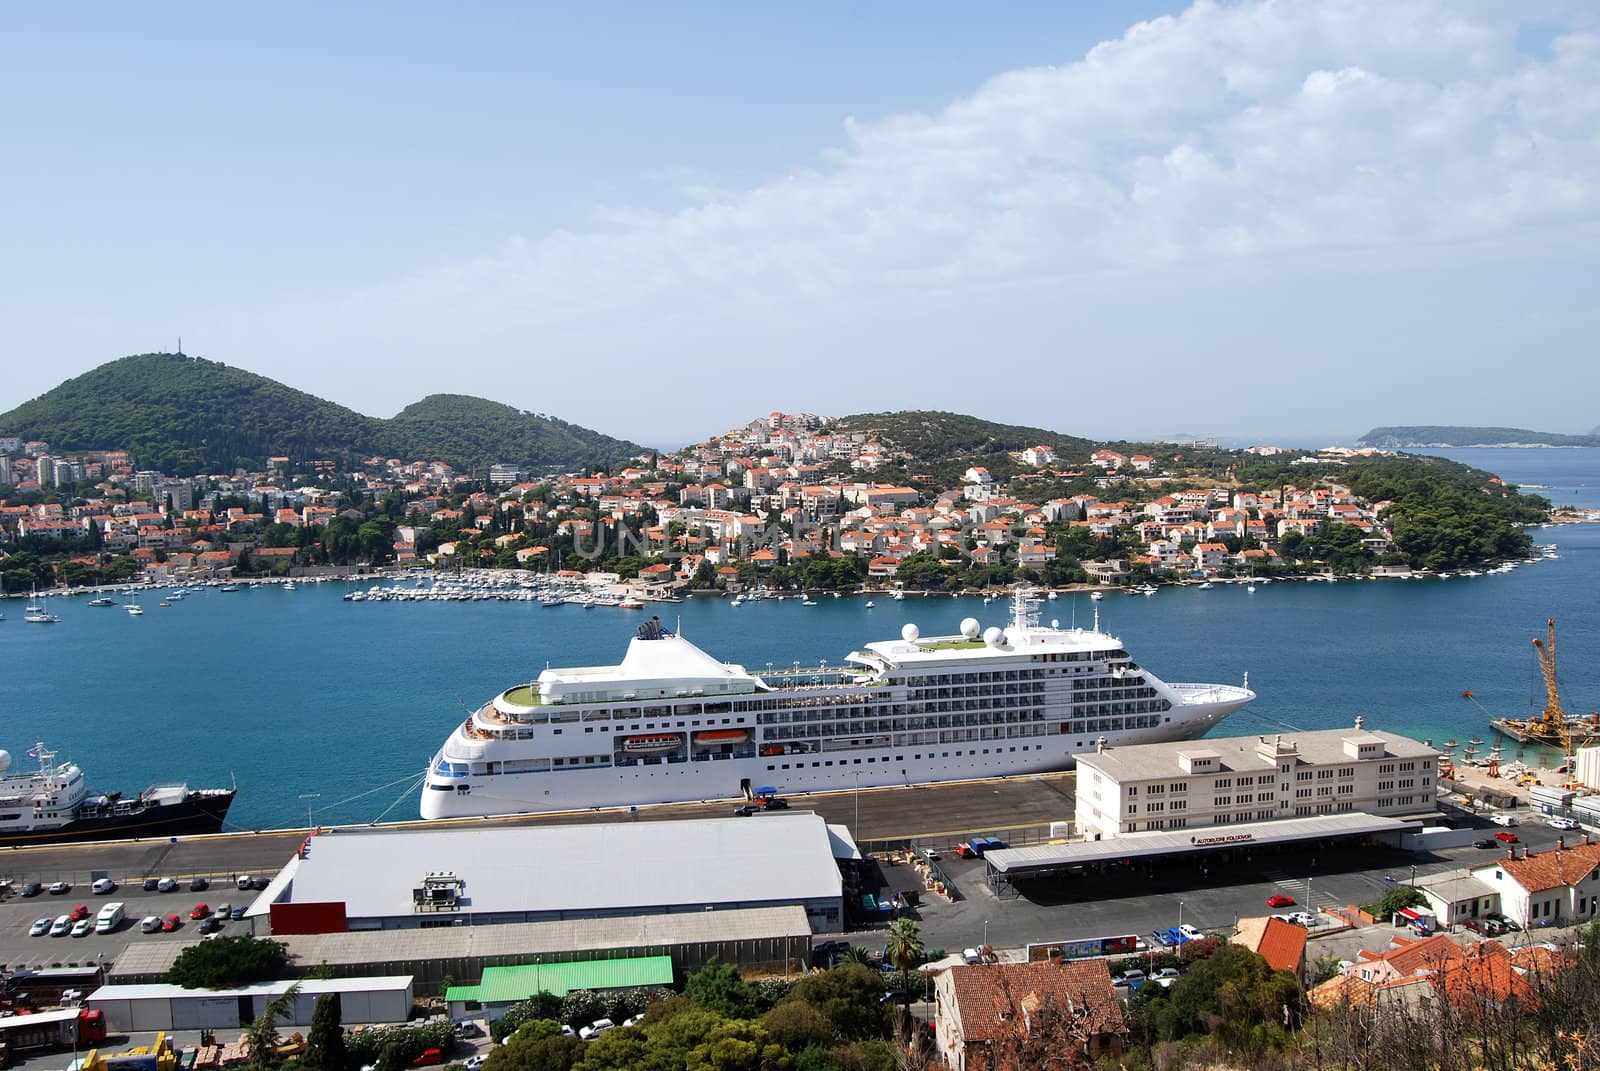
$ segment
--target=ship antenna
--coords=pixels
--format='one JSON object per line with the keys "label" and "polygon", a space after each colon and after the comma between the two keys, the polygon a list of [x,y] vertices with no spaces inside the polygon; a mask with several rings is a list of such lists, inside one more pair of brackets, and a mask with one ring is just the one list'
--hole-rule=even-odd
{"label": "ship antenna", "polygon": [[1094,609],[1094,615],[1093,630],[1096,634],[1100,632],[1099,619],[1099,608],[1097,603]]}

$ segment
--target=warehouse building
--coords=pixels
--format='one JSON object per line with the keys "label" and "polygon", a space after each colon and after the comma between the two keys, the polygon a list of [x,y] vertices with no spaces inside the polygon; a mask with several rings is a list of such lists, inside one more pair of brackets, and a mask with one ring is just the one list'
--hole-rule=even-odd
{"label": "warehouse building", "polygon": [[[486,926],[462,926],[274,936],[288,947],[291,970],[299,974],[326,970],[338,978],[407,973],[413,976],[417,995],[434,995],[447,979],[465,983],[496,967],[560,963],[613,958],[667,956],[680,971],[689,972],[714,960],[754,972],[784,975],[802,974],[810,963],[813,934],[803,907],[792,905],[616,918],[581,919]],[[164,980],[178,954],[193,941],[133,942],[117,960],[107,980],[125,985]]]}
{"label": "warehouse building", "polygon": [[1396,734],[1366,730],[1358,717],[1353,730],[1327,730],[1269,737],[1238,737],[1108,748],[1077,757],[1076,820],[1085,838],[1102,839],[1137,833],[1268,822],[1284,819],[1359,813],[1382,817],[1434,814],[1438,753],[1432,746]]}
{"label": "warehouse building", "polygon": [[445,994],[452,1019],[470,1018],[499,1019],[519,1003],[541,992],[559,998],[574,990],[608,993],[640,989],[666,989],[674,983],[674,966],[669,956],[651,956],[559,963],[487,968],[477,985],[451,986]]}
{"label": "warehouse building", "polygon": [[843,882],[836,859],[857,854],[848,834],[814,814],[801,812],[674,822],[450,829],[341,831],[316,835],[278,878],[269,911],[272,935],[394,929],[425,929],[668,914],[793,905],[803,908],[815,932],[838,931],[842,925]]}
{"label": "warehouse building", "polygon": [[105,985],[88,996],[88,1007],[102,1011],[112,1032],[132,1032],[215,1029],[230,1030],[248,1027],[262,1014],[267,1004],[298,983],[300,989],[281,1025],[293,1027],[310,1025],[317,998],[326,994],[337,994],[343,1024],[397,1023],[408,1021],[413,1005],[412,979],[408,976],[266,982],[225,990],[189,989],[169,984]]}

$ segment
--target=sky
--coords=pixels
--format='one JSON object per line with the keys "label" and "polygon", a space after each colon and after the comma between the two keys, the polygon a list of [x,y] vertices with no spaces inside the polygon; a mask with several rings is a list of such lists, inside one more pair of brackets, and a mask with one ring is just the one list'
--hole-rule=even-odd
{"label": "sky", "polygon": [[119,355],[175,348],[259,373],[379,417],[434,392],[476,394],[654,446],[689,443],[774,409],[829,413],[942,408],[1104,440],[1187,434],[1230,440],[1349,441],[1377,424],[1473,424],[1583,433],[1600,424],[1594,344],[1600,313],[1600,7],[1554,0],[1318,0],[1310,2],[891,4],[856,1],[812,4],[3,5],[0,25],[0,412]]}

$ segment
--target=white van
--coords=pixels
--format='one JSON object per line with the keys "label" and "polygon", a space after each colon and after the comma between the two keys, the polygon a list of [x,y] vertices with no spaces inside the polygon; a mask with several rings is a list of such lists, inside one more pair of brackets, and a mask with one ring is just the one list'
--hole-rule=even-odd
{"label": "white van", "polygon": [[125,917],[125,905],[121,902],[113,902],[105,905],[100,909],[96,917],[95,930],[96,934],[105,934],[113,932],[123,921]]}
{"label": "white van", "polygon": [[602,1018],[579,1030],[579,1038],[583,1040],[589,1040],[609,1030],[613,1029],[615,1024],[608,1018]]}

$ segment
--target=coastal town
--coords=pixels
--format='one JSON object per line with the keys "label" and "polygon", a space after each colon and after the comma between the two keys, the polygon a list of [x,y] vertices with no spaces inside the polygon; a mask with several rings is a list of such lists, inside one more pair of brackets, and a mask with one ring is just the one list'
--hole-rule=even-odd
{"label": "coastal town", "polygon": [[444,462],[371,457],[347,472],[328,459],[268,457],[262,470],[188,477],[137,468],[129,450],[55,452],[49,443],[0,434],[0,573],[6,592],[119,583],[167,584],[350,571],[354,568],[511,569],[624,583],[637,593],[844,590],[972,591],[1017,582],[1122,586],[1280,576],[1411,575],[1424,565],[1396,545],[1389,500],[1366,500],[1341,481],[1341,469],[1356,459],[1393,456],[1376,449],[1297,452],[1259,445],[1238,456],[1282,460],[1301,480],[1248,488],[1216,471],[1228,455],[1205,441],[1163,444],[1147,453],[1100,448],[1064,458],[1047,442],[1002,454],[1007,472],[996,477],[993,463],[958,466],[939,479],[922,459],[869,432],[840,432],[828,417],[774,412],[723,435],[675,452],[646,453],[610,471],[531,473],[508,463],[464,474]]}

